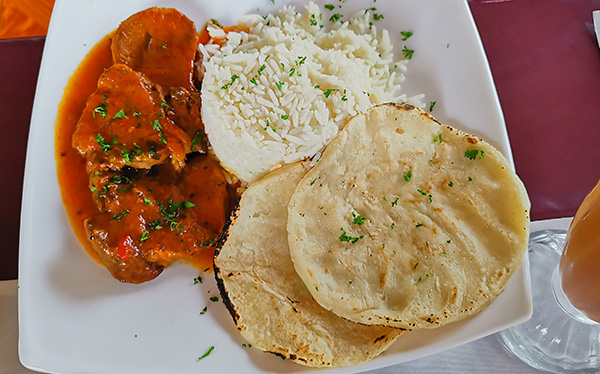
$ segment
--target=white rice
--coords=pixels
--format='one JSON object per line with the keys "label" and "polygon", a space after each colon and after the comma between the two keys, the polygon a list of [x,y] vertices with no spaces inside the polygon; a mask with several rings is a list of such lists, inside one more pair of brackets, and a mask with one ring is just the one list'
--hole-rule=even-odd
{"label": "white rice", "polygon": [[[241,17],[239,24],[248,27],[249,32],[229,32],[224,46],[210,44],[199,47],[203,55],[202,116],[206,131],[214,152],[224,167],[244,182],[250,183],[258,179],[267,172],[287,163],[313,156],[318,153],[350,118],[374,105],[386,102],[409,102],[422,107],[422,94],[409,99],[400,92],[400,83],[404,78],[407,60],[395,62],[387,30],[379,32],[371,24],[371,12],[361,12],[345,22],[323,22],[319,6],[310,2],[302,13],[297,13],[294,7],[284,7],[278,14],[265,17],[254,15]],[[212,37],[224,37],[222,30],[208,27]]]}

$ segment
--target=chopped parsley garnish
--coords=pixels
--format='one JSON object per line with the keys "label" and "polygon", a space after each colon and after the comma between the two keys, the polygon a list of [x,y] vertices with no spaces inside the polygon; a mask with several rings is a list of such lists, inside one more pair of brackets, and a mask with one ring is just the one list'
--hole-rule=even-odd
{"label": "chopped parsley garnish", "polygon": [[[262,71],[265,71],[263,70],[267,67],[266,66],[264,63],[258,70],[258,74],[261,75]],[[232,81],[235,79],[233,79],[235,76],[237,80],[237,75],[235,75],[232,77]]]}
{"label": "chopped parsley garnish", "polygon": [[339,91],[339,89],[327,89],[323,91],[324,93],[324,95],[327,99],[333,92],[338,91]]}
{"label": "chopped parsley garnish", "polygon": [[400,34],[404,37],[400,40],[405,41],[410,37],[414,34],[413,33],[409,31],[401,31]]}
{"label": "chopped parsley garnish", "polygon": [[431,194],[427,194],[427,193],[419,189],[416,190],[423,196],[429,197],[428,198],[428,199],[431,204],[432,200],[432,196]]}
{"label": "chopped parsley garnish", "polygon": [[365,223],[366,217],[361,215],[357,215],[356,213],[352,212],[353,220],[353,224],[358,225],[362,225]]}
{"label": "chopped parsley garnish", "polygon": [[369,8],[364,11],[364,14],[368,13],[369,11],[374,12],[377,10],[375,7],[371,7],[373,8]]}
{"label": "chopped parsley garnish", "polygon": [[133,116],[135,117],[139,117],[141,114],[138,112],[133,112]]}
{"label": "chopped parsley garnish", "polygon": [[284,82],[278,81],[280,82],[276,82],[275,84],[279,91],[281,91],[282,87],[285,82]]}
{"label": "chopped parsley garnish", "polygon": [[[201,360],[211,354],[215,348],[214,346],[211,346],[203,355],[198,358],[198,360]],[[270,0],[273,2],[274,2],[274,0]]]}
{"label": "chopped parsley garnish", "polygon": [[255,78],[251,78],[253,79],[248,80],[255,85],[258,85],[258,83],[257,83]]}
{"label": "chopped parsley garnish", "polygon": [[335,7],[334,5],[328,4],[323,6],[330,11],[332,11]]}
{"label": "chopped parsley garnish", "polygon": [[434,108],[435,104],[436,106],[436,101],[430,101],[429,106],[429,111],[432,112]]}
{"label": "chopped parsley garnish", "polygon": [[476,149],[468,149],[470,150],[466,150],[464,156],[469,159],[472,160],[476,159],[477,158],[482,159],[484,154],[484,151]]}
{"label": "chopped parsley garnish", "polygon": [[196,133],[193,139],[192,138],[192,143],[191,150],[194,151],[195,151],[195,145],[197,144],[201,144],[203,141],[203,134],[201,130],[196,130]]}
{"label": "chopped parsley garnish", "polygon": [[148,237],[150,236],[148,231],[144,230],[142,234],[142,237],[140,238],[140,242],[143,242],[150,238]]}
{"label": "chopped parsley garnish", "polygon": [[329,19],[329,21],[334,22],[338,21],[339,20],[343,17],[343,15],[336,13],[332,15]]}
{"label": "chopped parsley garnish", "polygon": [[112,118],[113,119],[119,119],[128,118],[125,114],[125,113],[124,109],[120,109]]}
{"label": "chopped parsley garnish", "polygon": [[116,215],[112,215],[114,216],[112,218],[119,221],[125,216],[130,213],[130,211],[126,209],[124,210],[122,210],[120,214]]}
{"label": "chopped parsley garnish", "polygon": [[139,155],[143,155],[143,153],[139,145],[138,145],[134,143],[134,148],[130,150],[125,149],[121,150],[121,155],[128,164],[135,160],[135,156]]}
{"label": "chopped parsley garnish", "polygon": [[151,205],[151,200],[147,198],[144,198],[144,201],[145,205]]}
{"label": "chopped parsley garnish", "polygon": [[441,144],[443,141],[442,135],[440,134],[438,134],[433,140],[434,143],[439,142]]}
{"label": "chopped parsley garnish", "polygon": [[296,70],[295,68],[291,68],[290,71],[289,75],[291,78],[294,74]]}
{"label": "chopped parsley garnish", "polygon": [[157,131],[161,131],[162,130],[162,126],[159,121],[160,120],[156,119],[152,121],[152,125],[153,129]]}
{"label": "chopped parsley garnish", "polygon": [[406,59],[411,59],[414,53],[414,50],[408,49],[405,45],[401,51],[403,55]]}
{"label": "chopped parsley garnish", "polygon": [[98,134],[96,138],[94,139],[98,145],[102,148],[103,152],[106,152],[112,149],[112,146],[104,141],[104,139],[101,134]]}
{"label": "chopped parsley garnish", "polygon": [[449,187],[452,187],[453,186],[453,182],[451,180],[448,184]]}
{"label": "chopped parsley garnish", "polygon": [[206,305],[200,313],[200,315],[203,315],[207,312],[207,308]]}
{"label": "chopped parsley garnish", "polygon": [[344,228],[341,228],[342,233],[339,238],[340,241],[343,242],[349,242],[353,244],[364,237],[363,235],[362,235],[358,237],[348,236]]}
{"label": "chopped parsley garnish", "polygon": [[407,171],[409,172],[404,173],[404,175],[403,176],[405,181],[408,182],[411,180],[412,176],[412,170]]}
{"label": "chopped parsley garnish", "polygon": [[290,117],[287,115],[283,115],[280,117],[284,120],[286,120]]}
{"label": "chopped parsley garnish", "polygon": [[417,227],[417,228],[423,226],[423,223],[419,223],[421,222],[418,223],[414,226]]}
{"label": "chopped parsley garnish", "polygon": [[[221,89],[226,89],[234,83],[239,77],[239,76],[234,74],[231,78],[231,81],[222,86]],[[264,64],[259,71],[259,75],[262,70],[261,69],[264,69],[265,65]]]}
{"label": "chopped parsley garnish", "polygon": [[392,203],[391,201],[391,205],[392,207],[397,205],[399,200],[399,199],[397,196],[396,198]]}
{"label": "chopped parsley garnish", "polygon": [[473,180],[470,176],[468,176],[468,180],[469,182]]}
{"label": "chopped parsley garnish", "polygon": [[93,116],[94,118],[97,112],[102,118],[105,118],[107,114],[106,109],[106,104],[104,103],[102,103],[94,109],[93,114]]}
{"label": "chopped parsley garnish", "polygon": [[383,19],[384,17],[383,15],[375,13],[373,13],[373,19],[376,21]]}
{"label": "chopped parsley garnish", "polygon": [[163,44],[162,43],[161,48],[166,49],[167,49],[167,44]]}
{"label": "chopped parsley garnish", "polygon": [[305,63],[307,56],[298,56],[298,61],[296,63],[297,66],[303,65]]}
{"label": "chopped parsley garnish", "polygon": [[166,109],[168,106],[168,104],[163,100],[160,105],[161,108]]}
{"label": "chopped parsley garnish", "polygon": [[419,264],[418,262],[414,265],[413,270],[417,268]]}
{"label": "chopped parsley garnish", "polygon": [[193,279],[193,283],[194,285],[199,283],[203,283],[203,280],[201,276],[199,276]]}
{"label": "chopped parsley garnish", "polygon": [[165,144],[167,144],[167,140],[164,137],[164,136],[163,132],[159,132],[159,140]]}
{"label": "chopped parsley garnish", "polygon": [[216,296],[212,296],[211,298],[210,296],[210,301],[214,302],[218,302],[219,300],[220,299]]}

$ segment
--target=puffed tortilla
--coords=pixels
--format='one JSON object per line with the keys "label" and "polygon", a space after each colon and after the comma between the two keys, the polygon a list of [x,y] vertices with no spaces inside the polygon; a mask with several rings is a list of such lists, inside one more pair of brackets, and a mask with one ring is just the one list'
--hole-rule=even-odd
{"label": "puffed tortilla", "polygon": [[319,306],[314,300],[295,271],[289,254],[286,226],[288,201],[296,186],[309,167],[304,163],[294,163],[271,173],[252,185],[243,193],[234,219],[228,230],[227,239],[216,255],[214,261],[216,279],[223,298],[241,334],[253,347],[279,355],[301,364],[316,367],[326,366],[339,367],[354,365],[371,359],[386,349],[402,331],[388,327],[360,325],[343,319]]}
{"label": "puffed tortilla", "polygon": [[485,141],[439,123],[424,111],[409,105],[384,104],[354,117],[331,142],[314,168],[303,177],[289,202],[288,231],[291,256],[298,274],[319,304],[340,316],[359,323],[392,326],[406,329],[434,328],[479,312],[499,294],[519,265],[527,247],[530,203],[525,188],[503,155]]}

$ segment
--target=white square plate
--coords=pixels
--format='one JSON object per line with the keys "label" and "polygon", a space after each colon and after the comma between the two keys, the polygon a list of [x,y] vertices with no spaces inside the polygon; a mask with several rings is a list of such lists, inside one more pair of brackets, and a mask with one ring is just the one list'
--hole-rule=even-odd
{"label": "white square plate", "polygon": [[[34,370],[56,373],[195,373],[200,372],[273,373],[302,372],[312,370],[245,346],[223,304],[208,300],[218,292],[211,273],[203,274],[204,284],[193,284],[199,270],[184,266],[173,266],[153,281],[140,285],[121,284],[86,254],[73,233],[63,206],[57,181],[54,144],[57,109],[69,78],[90,49],[131,14],[152,6],[167,6],[176,8],[195,21],[199,29],[212,17],[227,25],[234,25],[240,15],[251,12],[269,13],[288,3],[302,5],[307,1],[231,0],[210,1],[204,0],[57,0],[45,47],[35,99],[28,147],[21,222],[19,284],[20,359],[25,366]],[[463,0],[330,0],[319,4],[334,3],[343,7],[335,12],[349,14],[374,6],[385,18],[376,22],[378,28],[388,28],[397,53],[405,46],[415,50],[402,91],[410,95],[425,92],[427,101],[437,101],[433,115],[443,122],[486,139],[497,147],[512,161],[505,125],[486,58],[467,3]],[[334,373],[348,373],[381,367],[429,355],[479,338],[525,320],[531,315],[531,299],[525,266],[514,274],[504,292],[483,312],[471,318],[435,330],[406,333],[386,352],[371,362],[355,367],[327,371]],[[400,31],[414,31],[410,39],[402,42]],[[198,360],[212,345],[214,350],[208,357]],[[208,313],[199,314],[206,305]]]}

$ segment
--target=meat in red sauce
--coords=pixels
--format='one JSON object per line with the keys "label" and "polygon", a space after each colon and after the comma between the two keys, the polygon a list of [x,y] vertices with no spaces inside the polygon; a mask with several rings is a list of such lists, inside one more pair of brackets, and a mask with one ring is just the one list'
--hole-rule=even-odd
{"label": "meat in red sauce", "polygon": [[152,81],[162,87],[164,94],[172,88],[183,88],[189,91],[194,91],[193,76],[194,62],[199,42],[199,35],[193,22],[175,9],[163,8],[151,8],[133,15],[120,24],[114,35],[112,43],[112,53],[114,62],[126,64],[133,69],[144,74]]}
{"label": "meat in red sauce", "polygon": [[[124,282],[139,283],[153,279],[174,261],[204,258],[213,251],[213,245],[221,232],[231,208],[233,195],[218,161],[206,153],[208,144],[200,116],[200,95],[193,81],[194,63],[199,37],[192,22],[173,9],[152,8],[134,15],[122,23],[112,39],[112,55],[115,63],[100,75],[96,91],[90,95],[72,136],[72,145],[87,161],[83,164],[74,158],[70,165],[80,168],[85,164],[88,180],[88,189],[76,193],[89,194],[95,210],[87,202],[84,207],[67,207],[67,212],[76,211],[79,218],[84,213],[83,224],[88,240],[100,260],[114,277]],[[60,181],[63,191],[72,182]],[[68,163],[61,162],[62,168],[69,167]]]}

